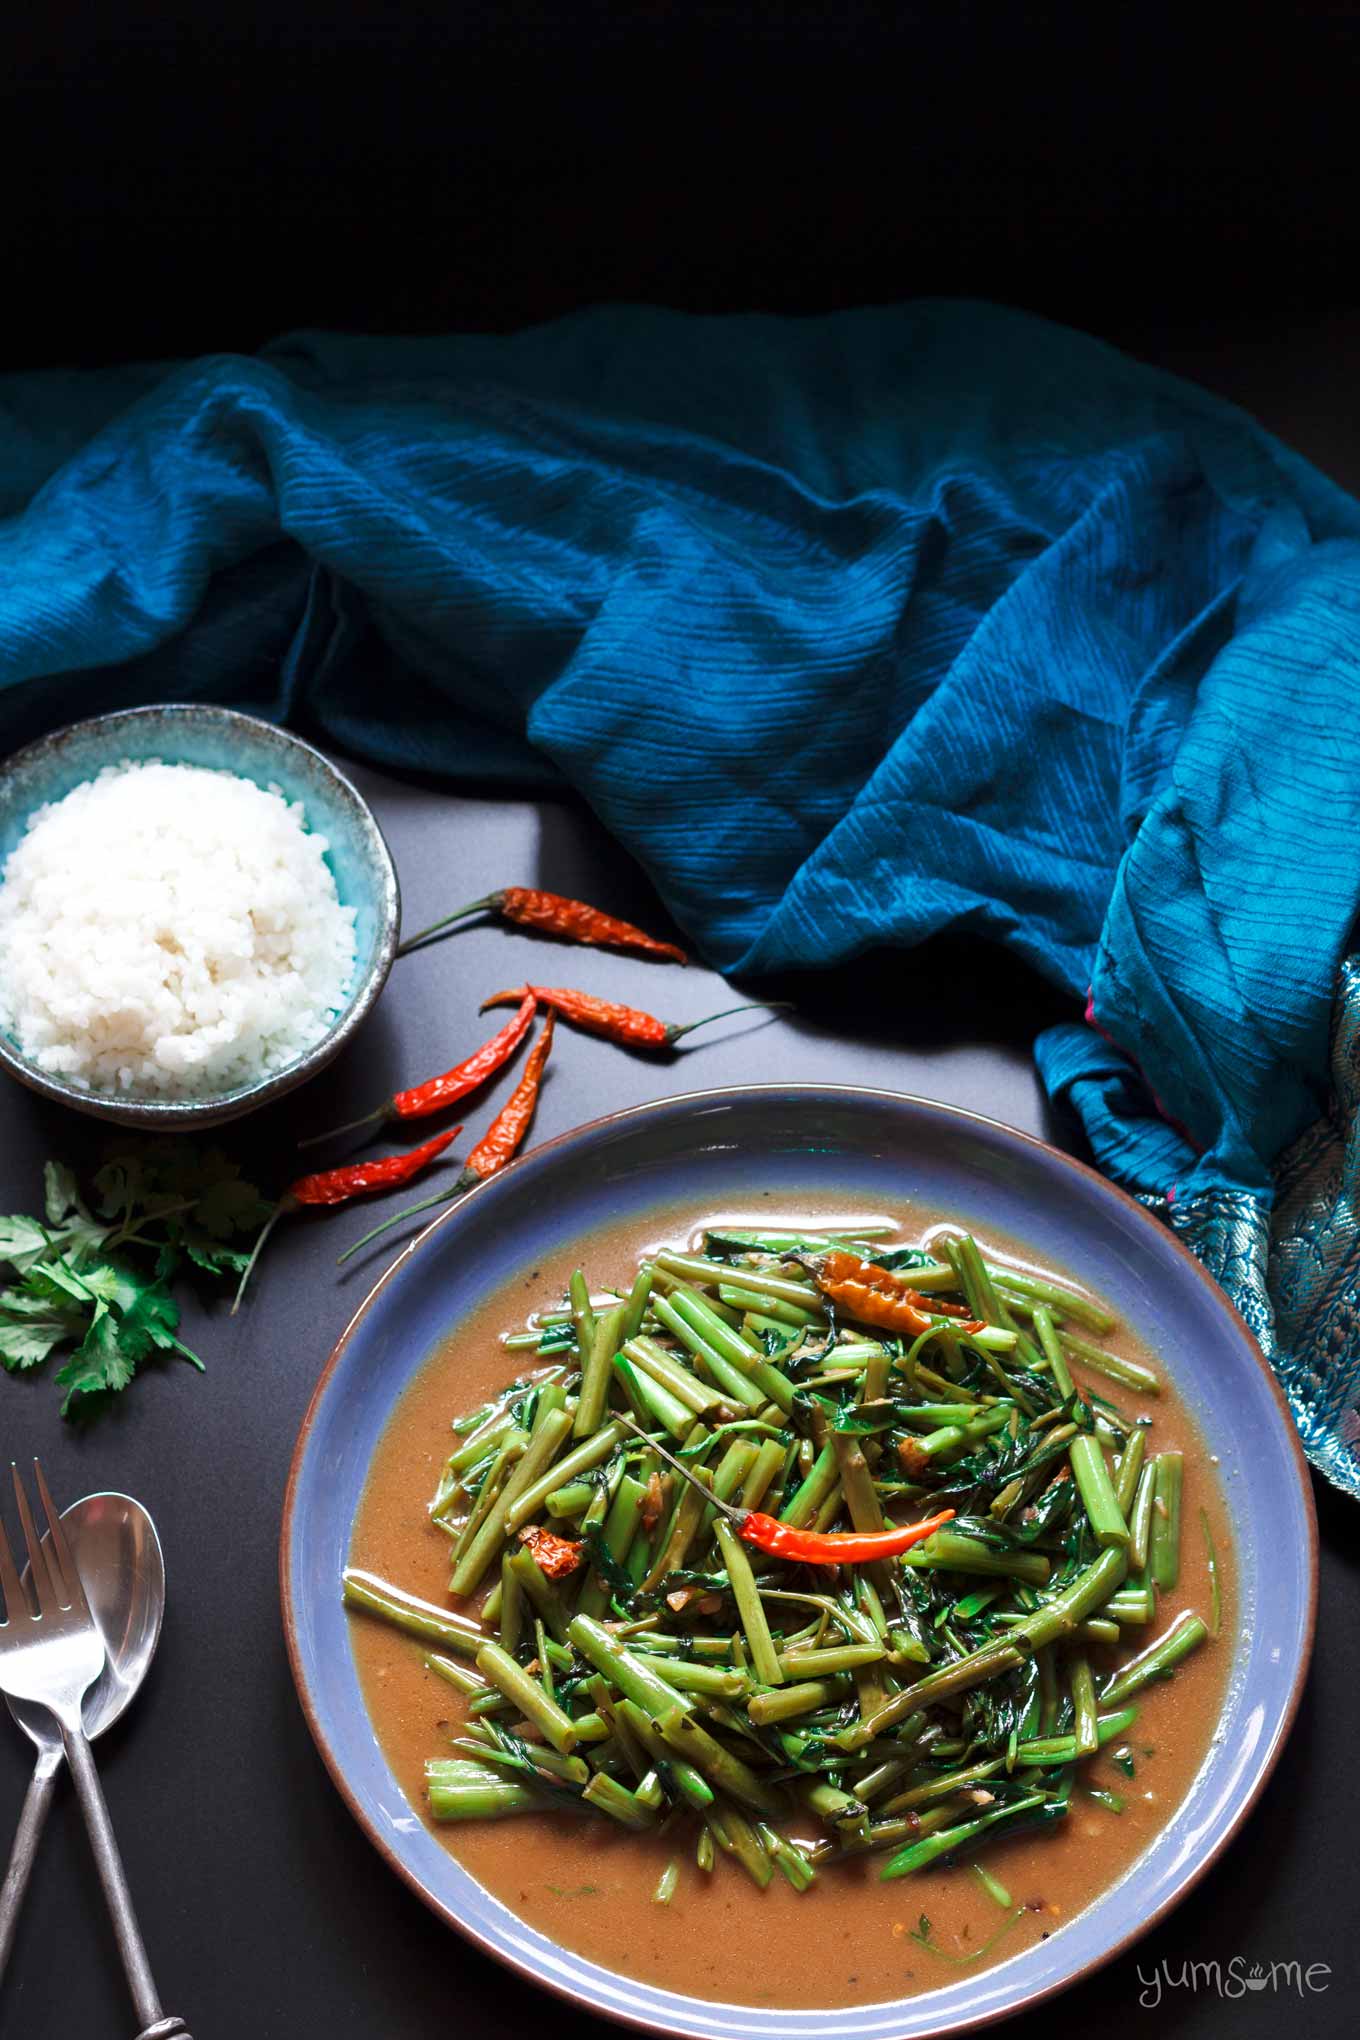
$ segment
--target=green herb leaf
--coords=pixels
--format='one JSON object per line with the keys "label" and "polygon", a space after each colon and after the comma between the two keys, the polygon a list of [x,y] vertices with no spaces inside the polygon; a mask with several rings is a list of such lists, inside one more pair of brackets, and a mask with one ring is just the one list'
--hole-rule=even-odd
{"label": "green herb leaf", "polygon": [[42,1268],[29,1271],[20,1284],[0,1291],[0,1312],[16,1317],[37,1318],[57,1312],[69,1316],[73,1323],[79,1323],[81,1313],[78,1308],[52,1290],[46,1282]]}
{"label": "green herb leaf", "polygon": [[21,1215],[0,1217],[0,1261],[7,1261],[21,1272],[35,1259],[48,1252],[49,1234],[37,1220]]}
{"label": "green herb leaf", "polygon": [[193,1265],[205,1273],[215,1275],[240,1274],[248,1263],[250,1250],[228,1246],[204,1230],[188,1225],[174,1227],[175,1249],[181,1248]]}
{"label": "green herb leaf", "polygon": [[56,1374],[56,1384],[67,1391],[62,1404],[62,1415],[68,1415],[77,1399],[104,1391],[117,1392],[126,1387],[136,1371],[136,1362],[127,1355],[120,1342],[117,1321],[106,1305],[99,1303],[96,1314],[78,1350]]}
{"label": "green herb leaf", "polygon": [[989,1953],[1011,1930],[1026,1910],[1022,1906],[1014,1909],[990,1936],[973,1949],[962,1952],[953,1952],[942,1947],[932,1938],[930,1920],[923,1914],[920,1918],[917,1929],[907,1937],[936,1957],[954,1965],[961,1966],[977,1961]]}
{"label": "green herb leaf", "polygon": [[23,1371],[45,1361],[56,1347],[72,1336],[71,1320],[63,1313],[39,1299],[27,1297],[15,1292],[6,1292],[0,1299],[0,1362],[10,1371]]}
{"label": "green herb leaf", "polygon": [[70,1213],[79,1209],[80,1201],[74,1172],[65,1164],[49,1161],[44,1165],[44,1198],[46,1217],[51,1225],[60,1226]]}
{"label": "green herb leaf", "polygon": [[119,1219],[130,1211],[136,1192],[140,1185],[141,1165],[132,1159],[107,1162],[95,1175],[94,1184],[98,1195],[96,1207],[100,1215],[111,1221]]}
{"label": "green herb leaf", "polygon": [[0,1363],[10,1372],[24,1371],[47,1360],[55,1349],[68,1335],[68,1328],[59,1323],[43,1325],[18,1325],[0,1319]]}
{"label": "green herb leaf", "polygon": [[600,1576],[612,1594],[626,1602],[631,1600],[634,1590],[632,1577],[610,1550],[604,1538],[602,1526],[596,1522],[585,1526],[584,1538],[588,1548],[591,1566]]}
{"label": "green herb leaf", "polygon": [[80,1305],[88,1305],[95,1295],[77,1268],[64,1259],[56,1258],[34,1265],[28,1272],[28,1285],[35,1293],[65,1296]]}
{"label": "green herb leaf", "polygon": [[109,1299],[118,1314],[120,1342],[139,1361],[153,1350],[178,1351],[202,1371],[202,1363],[174,1336],[180,1320],[179,1307],[163,1284],[153,1279],[148,1281],[121,1269],[111,1269],[112,1284]]}
{"label": "green herb leaf", "polygon": [[90,1257],[100,1252],[109,1236],[109,1229],[86,1215],[76,1215],[57,1232],[52,1235],[50,1245],[53,1254],[59,1253],[70,1266],[78,1268]]}
{"label": "green herb leaf", "polygon": [[228,1239],[234,1234],[252,1231],[268,1216],[270,1207],[254,1185],[240,1178],[239,1167],[214,1150],[212,1170],[204,1169],[209,1178],[199,1195],[194,1213],[196,1224],[204,1232],[220,1240]]}
{"label": "green herb leaf", "polygon": [[833,1432],[843,1435],[867,1435],[891,1429],[896,1420],[894,1406],[885,1400],[836,1410],[832,1426]]}

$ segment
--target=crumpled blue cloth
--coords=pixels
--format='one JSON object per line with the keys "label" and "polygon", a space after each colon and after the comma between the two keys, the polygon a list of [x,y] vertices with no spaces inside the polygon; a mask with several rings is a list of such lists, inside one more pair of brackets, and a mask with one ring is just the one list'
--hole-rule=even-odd
{"label": "crumpled blue cloth", "polygon": [[1101,1165],[1176,1225],[1243,1309],[1278,1369],[1314,1464],[1360,1495],[1360,1328],[1356,1321],[1360,962],[1349,963],[1360,867],[1360,505],[1229,405],[1072,332],[984,304],[924,302],[799,321],[610,308],[511,336],[399,341],[294,334],[258,356],[0,380],[0,739],[6,747],[94,709],[164,698],[216,698],[287,720],[377,764],[484,781],[574,784],[653,878],[678,920],[714,962],[733,974],[822,965],[952,927],[1005,945],[1073,996],[1074,1018],[1037,1044],[1044,1081],[1078,1109]]}

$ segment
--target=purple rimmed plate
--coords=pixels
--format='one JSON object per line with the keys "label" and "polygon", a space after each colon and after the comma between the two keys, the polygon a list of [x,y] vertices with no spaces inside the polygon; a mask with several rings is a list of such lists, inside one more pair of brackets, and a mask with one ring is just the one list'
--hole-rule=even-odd
{"label": "purple rimmed plate", "polygon": [[[336,1346],[300,1431],[285,1509],[281,1553],[283,1615],[292,1669],[311,1729],[340,1792],[381,1853],[432,1908],[492,1955],[587,2008],[652,2030],[716,2040],[920,2040],[998,2018],[1058,1991],[1129,1945],[1183,1896],[1238,1831],[1269,1775],[1292,1722],[1311,1650],[1316,1592],[1316,1527],[1305,1464],[1281,1394],[1240,1317],[1188,1252],[1135,1202],[1090,1170],[1030,1136],[966,1112],[909,1096],[832,1086],[753,1086],[682,1096],[607,1117],[542,1146],[434,1221],[375,1286]],[[1219,1464],[1236,1546],[1240,1621],[1221,1728],[1177,1813],[1120,1880],[1049,1939],[988,1969],[916,1996],[854,2007],[790,2011],[711,2002],[638,1983],[553,1943],[488,1893],[429,1833],[390,1772],[364,1708],[338,1587],[369,1462],[396,1401],[450,1327],[524,1269],[604,1225],[631,1223],[659,1207],[747,1208],[767,1191],[788,1208],[833,1194],[857,1209],[891,1209],[905,1201],[1018,1239],[1099,1292],[1168,1367]]]}

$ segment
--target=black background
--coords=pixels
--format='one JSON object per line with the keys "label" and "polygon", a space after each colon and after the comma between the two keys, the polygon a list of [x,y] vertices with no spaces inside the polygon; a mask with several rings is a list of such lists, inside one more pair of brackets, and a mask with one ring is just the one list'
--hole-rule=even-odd
{"label": "black background", "polygon": [[[44,367],[245,348],[299,324],[380,331],[498,330],[605,299],[797,312],[938,292],[1004,298],[1108,335],[1239,398],[1351,487],[1360,483],[1354,373],[1360,220],[1355,153],[1355,8],[868,6],[422,4],[41,5],[6,20],[0,76],[0,367]],[[465,1950],[388,1875],[330,1790],[291,1694],[279,1632],[273,1564],[286,1463],[313,1378],[376,1263],[340,1282],[329,1257],[366,1222],[355,1212],[282,1236],[248,1315],[190,1314],[208,1377],[171,1369],[139,1383],[113,1421],[84,1438],[60,1425],[50,1382],[0,1383],[4,1453],[43,1452],[59,1495],[122,1484],[154,1508],[166,1546],[172,1605],[149,1688],[100,1756],[164,1994],[202,2040],[405,2040],[452,2028],[490,2039],[548,2020],[571,2036],[597,2030]],[[1294,1738],[1256,1816],[1223,1865],[1143,1948],[1012,2032],[1183,2032],[1206,2040],[1354,2030],[1354,1695],[1360,1688],[1360,1592],[1351,1509],[1321,1489],[1324,1600],[1317,1665]],[[1070,1140],[1042,1109],[1027,1044],[1055,1004],[1040,988],[955,951],[928,1014],[902,1019],[900,965],[866,966],[851,987],[803,986],[798,1020],[733,1032],[660,1071],[573,1037],[546,1090],[540,1128],[549,1134],[615,1105],[707,1082],[831,1076],[926,1092]],[[367,776],[417,918],[504,881],[539,880],[645,914],[648,907],[589,818],[573,806],[456,798]],[[348,1059],[302,1099],[246,1126],[235,1143],[269,1175],[293,1137],[445,1062],[478,1037],[471,987],[522,960],[526,938],[482,930],[406,966]],[[4,2040],[125,2035],[132,2028],[78,1821],[64,1804],[49,1835],[0,2004]],[[1157,2013],[1140,2008],[1137,1968],[1235,1956],[1331,1964],[1332,1988],[1305,2001],[1170,1990]],[[0,1204],[33,1209],[41,1158],[80,1145],[70,1119],[9,1088],[0,1102]],[[717,1005],[713,981],[598,958],[589,982],[686,1018]],[[0,1835],[20,1802],[26,1746],[0,1735]]]}
{"label": "black background", "polygon": [[1353,300],[1360,231],[1354,134],[1360,13],[1352,6],[1091,5],[839,0],[714,4],[714,0],[346,0],[190,0],[178,8],[136,0],[34,0],[6,11],[0,261],[3,359],[17,366],[249,347],[294,324],[405,331],[505,327],[603,299],[636,298],[700,309],[812,309],[934,292],[997,296],[1101,329],[1222,317],[1299,321]]}

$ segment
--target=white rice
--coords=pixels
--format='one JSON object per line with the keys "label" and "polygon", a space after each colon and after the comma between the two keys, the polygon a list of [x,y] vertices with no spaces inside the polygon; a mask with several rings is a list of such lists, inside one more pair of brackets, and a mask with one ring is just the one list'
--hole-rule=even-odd
{"label": "white rice", "polygon": [[354,910],[340,904],[323,837],[306,831],[303,805],[228,772],[152,761],[115,764],[33,815],[0,880],[0,1024],[39,1068],[92,1092],[183,1099],[233,1090],[286,1066],[324,1037],[346,997],[355,962]]}

